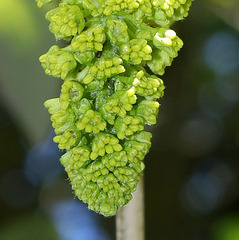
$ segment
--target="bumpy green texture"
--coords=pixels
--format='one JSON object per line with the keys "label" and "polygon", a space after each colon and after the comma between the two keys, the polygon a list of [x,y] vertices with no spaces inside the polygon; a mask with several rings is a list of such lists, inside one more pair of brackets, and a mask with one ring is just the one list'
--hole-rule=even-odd
{"label": "bumpy green texture", "polygon": [[[79,199],[88,204],[88,208],[107,216],[115,215],[118,209],[128,203],[137,187],[141,175],[144,168],[143,160],[151,145],[151,133],[145,131],[145,125],[155,125],[159,106],[157,100],[164,95],[164,83],[157,75],[163,75],[166,67],[170,65],[184,43],[169,26],[174,22],[182,19],[187,16],[192,0],[61,0],[59,6],[49,11],[46,15],[46,19],[50,21],[50,30],[56,38],[68,41],[66,47],[62,48],[56,45],[52,46],[47,53],[40,57],[40,61],[47,74],[63,80],[60,97],[48,100],[44,103],[51,115],[51,119],[56,135],[53,140],[59,144],[59,149],[66,150],[60,160],[64,166],[76,195]],[[37,5],[40,7],[54,0],[37,0]]]}

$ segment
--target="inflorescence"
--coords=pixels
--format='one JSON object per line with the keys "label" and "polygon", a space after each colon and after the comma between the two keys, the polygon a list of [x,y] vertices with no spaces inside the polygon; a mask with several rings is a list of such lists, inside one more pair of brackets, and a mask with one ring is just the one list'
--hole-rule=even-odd
{"label": "inflorescence", "polygon": [[[187,16],[192,0],[61,0],[59,6],[49,11],[46,15],[46,19],[50,21],[50,30],[56,38],[66,40],[68,45],[62,49],[56,45],[52,46],[47,53],[39,57],[46,74],[65,80],[62,85],[60,97],[47,100],[44,105],[48,108],[56,135],[53,140],[58,143],[59,148],[66,151],[60,160],[68,175],[75,193],[79,199],[88,204],[88,208],[107,216],[115,215],[118,209],[128,203],[137,187],[144,165],[143,160],[151,145],[151,133],[144,130],[145,125],[155,125],[159,106],[157,100],[164,95],[164,83],[157,75],[163,75],[166,67],[170,65],[184,44],[174,31],[169,28],[172,23],[182,19]],[[37,0],[38,8],[54,0]]]}

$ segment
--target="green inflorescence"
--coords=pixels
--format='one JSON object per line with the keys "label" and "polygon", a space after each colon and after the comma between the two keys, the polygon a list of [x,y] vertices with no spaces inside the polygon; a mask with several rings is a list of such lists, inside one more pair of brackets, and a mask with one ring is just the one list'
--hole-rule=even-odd
{"label": "green inflorescence", "polygon": [[[88,204],[88,208],[107,216],[115,215],[118,209],[128,203],[137,187],[144,165],[143,161],[151,145],[151,134],[144,129],[145,125],[155,125],[159,106],[157,100],[164,95],[164,82],[156,75],[163,75],[166,67],[170,65],[183,45],[182,41],[170,27],[173,22],[180,20],[187,16],[192,0],[61,0],[58,7],[49,11],[46,15],[46,19],[50,21],[50,30],[56,38],[68,41],[68,46],[61,48],[56,45],[52,46],[47,53],[40,56],[40,61],[47,74],[64,80],[61,89],[60,97],[47,100],[44,105],[48,108],[56,135],[53,140],[58,144],[59,148],[66,151],[60,159],[68,175],[77,198]],[[55,0],[37,0],[37,6],[41,7]]]}

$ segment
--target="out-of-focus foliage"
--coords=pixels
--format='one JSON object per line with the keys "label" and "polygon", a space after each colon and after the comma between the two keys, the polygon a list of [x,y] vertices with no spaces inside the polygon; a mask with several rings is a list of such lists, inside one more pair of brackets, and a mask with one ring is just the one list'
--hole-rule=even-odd
{"label": "out-of-focus foliage", "polygon": [[44,12],[41,12],[35,5],[35,1],[20,0],[20,1],[11,0],[7,1],[1,1],[0,14],[0,90],[0,98],[3,106],[7,108],[9,113],[27,136],[27,140],[33,145],[40,141],[47,134],[48,122],[46,117],[47,113],[42,106],[43,101],[50,96],[54,95],[58,87],[54,81],[49,81],[42,72],[38,62],[38,58],[42,52],[46,50],[50,42],[54,41],[54,37],[46,31],[47,27],[47,23],[41,20],[44,16]]}
{"label": "out-of-focus foliage", "polygon": [[24,215],[20,217],[18,217],[12,222],[3,224],[2,230],[0,230],[0,239],[9,240],[15,240],[13,239],[22,240],[53,240],[57,240],[59,239],[57,234],[53,226],[48,217],[42,214],[35,214],[37,213],[29,215]]}
{"label": "out-of-focus foliage", "polygon": [[212,2],[212,3],[222,7],[226,7],[230,8],[238,5],[238,4],[237,0],[226,0],[228,1],[222,0],[211,0],[208,2]]}
{"label": "out-of-focus foliage", "polygon": [[35,23],[36,21],[30,7],[26,1],[21,1],[10,0],[6,1],[2,1],[0,11],[0,26],[1,38],[3,38],[7,41],[10,40],[11,44],[9,47],[13,47],[14,51],[20,50],[23,55],[25,53],[21,51],[26,45],[31,46],[36,46],[35,43],[37,41],[37,37],[39,37],[39,33],[37,30]]}
{"label": "out-of-focus foliage", "polygon": [[211,10],[212,11],[219,17],[223,19],[226,22],[231,25],[238,30],[239,30],[239,23],[238,19],[239,11],[238,1],[236,0],[209,0],[211,1],[204,0],[205,2]]}
{"label": "out-of-focus foliage", "polygon": [[217,221],[214,226],[212,231],[214,239],[221,240],[238,240],[239,238],[239,227],[238,229],[239,223],[239,219],[238,215],[231,215],[224,217],[224,218]]}

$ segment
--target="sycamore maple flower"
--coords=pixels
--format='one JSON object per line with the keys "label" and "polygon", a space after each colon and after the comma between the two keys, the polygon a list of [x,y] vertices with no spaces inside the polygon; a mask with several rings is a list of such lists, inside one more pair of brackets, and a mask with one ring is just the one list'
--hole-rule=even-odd
{"label": "sycamore maple flower", "polygon": [[[122,207],[130,201],[139,181],[142,172],[145,166],[143,161],[151,145],[151,133],[145,131],[145,125],[155,125],[160,104],[156,101],[164,95],[164,82],[156,75],[163,75],[166,67],[170,65],[183,45],[182,41],[170,27],[173,22],[180,20],[187,16],[192,0],[65,0],[61,0],[59,6],[49,11],[46,15],[46,19],[50,21],[50,30],[57,39],[63,39],[68,41],[68,45],[63,48],[55,45],[39,58],[46,74],[63,79],[60,97],[46,100],[45,105],[51,115],[51,119],[56,135],[53,140],[57,143],[60,149],[67,150],[60,160],[66,171],[71,182],[73,190],[78,198],[88,204],[88,208],[107,216],[111,216],[117,213],[118,208]],[[41,7],[55,0],[37,0],[37,6]]]}

